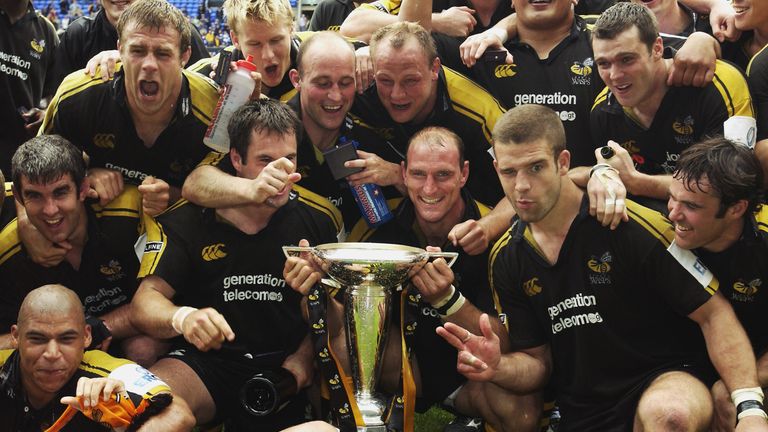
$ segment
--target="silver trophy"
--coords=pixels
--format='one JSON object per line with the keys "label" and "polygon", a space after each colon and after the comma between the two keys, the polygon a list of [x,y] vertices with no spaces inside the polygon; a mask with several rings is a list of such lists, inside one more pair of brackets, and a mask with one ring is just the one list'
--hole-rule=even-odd
{"label": "silver trophy", "polygon": [[423,249],[401,245],[372,243],[332,243],[311,247],[282,247],[286,256],[294,256],[301,252],[310,252],[323,269],[334,281],[328,281],[333,285],[339,285],[345,289],[345,329],[355,391],[353,395],[365,426],[358,426],[358,431],[373,432],[386,432],[386,426],[382,418],[386,405],[383,399],[376,394],[376,386],[382,363],[382,355],[386,342],[391,292],[406,279],[411,268],[417,265],[426,263],[429,259],[441,257],[447,259],[450,267],[459,255],[454,252],[428,252]]}

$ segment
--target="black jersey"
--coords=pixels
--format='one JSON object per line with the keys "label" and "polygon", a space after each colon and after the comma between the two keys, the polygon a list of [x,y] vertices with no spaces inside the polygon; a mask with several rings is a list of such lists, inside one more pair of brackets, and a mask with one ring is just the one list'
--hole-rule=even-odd
{"label": "black jersey", "polygon": [[183,80],[173,119],[151,147],[146,147],[138,135],[126,101],[124,75],[120,70],[112,80],[103,83],[99,77],[93,78],[78,72],[73,73],[62,83],[47,112],[40,133],[62,135],[90,156],[90,167],[101,167],[120,171],[127,183],[140,184],[147,175],[162,179],[172,186],[181,187],[187,176],[210,151],[203,143],[203,137],[208,127],[219,96],[213,82],[197,74],[183,71]]}
{"label": "black jersey", "polygon": [[603,146],[611,139],[629,151],[638,171],[653,175],[674,173],[680,153],[691,145],[707,137],[723,134],[723,123],[731,116],[754,116],[751,99],[745,78],[737,68],[727,62],[717,61],[714,80],[705,87],[669,87],[648,129],[644,128],[618,102],[606,86],[596,99],[591,114],[591,128],[595,147]]}
{"label": "black jersey", "polygon": [[[360,217],[360,211],[354,199],[348,183],[345,179],[335,180],[322,152],[315,147],[306,133],[301,133],[302,138],[297,149],[297,166],[296,171],[302,175],[300,185],[309,190],[324,197],[340,210],[343,218],[345,230],[349,232]],[[349,142],[356,141],[359,145],[358,150],[374,153],[386,161],[398,164],[404,160],[404,155],[398,153],[392,145],[374,133],[370,129],[357,125],[349,114],[340,129],[336,145],[342,144],[342,140]],[[382,191],[387,199],[396,198],[402,195],[392,186],[382,187]],[[298,94],[287,103],[297,114],[301,118],[300,98]]]}
{"label": "black jersey", "polygon": [[[518,220],[491,250],[490,279],[499,311],[507,322],[513,349],[524,349],[549,344],[553,362],[553,381],[562,415],[561,430],[609,430],[610,422],[627,420],[607,418],[610,407],[652,371],[688,360],[699,361],[704,349],[701,332],[696,323],[686,317],[710,299],[718,287],[718,282],[691,252],[669,247],[674,235],[671,225],[658,213],[628,201],[627,206],[630,220],[614,230],[607,229],[588,214],[588,201],[585,197],[578,215],[571,225],[555,264],[550,264],[539,250],[529,226]],[[572,427],[589,418],[591,424]]]}
{"label": "black jersey", "polygon": [[34,263],[27,253],[19,237],[17,223],[15,219],[0,231],[0,327],[6,331],[16,320],[22,301],[31,290],[47,284],[61,284],[75,291],[83,303],[87,314],[98,317],[130,302],[137,288],[136,276],[140,265],[134,246],[143,229],[141,206],[141,196],[135,187],[127,187],[119,196],[102,208],[99,204],[86,205],[88,221],[88,238],[83,250],[79,269],[75,269],[65,260],[53,267],[47,267]]}
{"label": "black jersey", "polygon": [[[420,367],[423,395],[432,403],[440,402],[461,385],[465,380],[456,370],[457,350],[436,334],[435,329],[442,324],[439,314],[430,304],[420,299],[418,308],[419,312],[413,345]],[[398,205],[393,209],[394,219],[376,228],[371,228],[361,219],[350,234],[349,241],[358,241],[400,244],[422,248],[427,246],[426,239],[418,226],[414,207],[409,198],[400,200]],[[452,267],[455,279],[453,284],[469,302],[484,312],[491,313],[493,309],[493,303],[487,277],[488,250],[478,255],[470,255],[448,241],[444,244],[431,246],[440,246],[445,252],[458,252],[459,256]],[[473,219],[478,220],[490,211],[488,207],[472,199],[469,193],[464,188],[461,197],[465,205],[462,221]],[[399,310],[399,304],[393,304],[394,309]]]}
{"label": "black jersey", "polygon": [[745,217],[744,230],[740,239],[725,251],[714,253],[701,249],[694,251],[717,277],[720,282],[720,290],[730,302],[748,335],[755,353],[759,356],[768,348],[768,329],[765,324],[765,314],[768,309],[768,295],[765,291],[768,287],[762,287],[763,283],[768,283],[768,208],[764,204],[756,214]]}
{"label": "black jersey", "polygon": [[440,126],[450,129],[461,138],[465,146],[465,157],[470,163],[470,174],[467,187],[475,198],[487,205],[495,206],[504,195],[493,164],[493,159],[488,152],[492,145],[491,133],[494,126],[504,112],[499,102],[486,91],[471,80],[447,67],[442,67],[439,73],[435,105],[431,116],[421,124],[398,124],[391,118],[379,99],[375,83],[362,94],[357,96],[351,111],[366,126],[373,129],[377,134],[394,145],[400,154],[405,154],[408,142],[414,133],[428,126]]}
{"label": "black jersey", "polygon": [[757,127],[757,141],[768,138],[768,50],[764,48],[755,55],[751,60],[747,68],[747,78],[754,105],[756,111]]}
{"label": "black jersey", "polygon": [[708,18],[708,16],[699,14],[680,2],[676,4],[690,20],[689,24],[682,32],[675,34],[661,32],[659,34],[663,41],[665,47],[670,47],[676,49],[680,49],[691,34],[695,32],[703,32],[712,35],[712,30]]}
{"label": "black jersey", "polygon": [[[287,70],[281,82],[276,87],[272,88],[267,87],[262,84],[262,94],[274,99],[286,102],[295,96],[297,92],[290,80]],[[296,60],[301,42],[311,36],[312,32],[298,32],[291,35],[290,50],[290,66],[288,70],[297,68]],[[220,56],[218,54],[209,59],[203,59],[188,67],[188,69],[203,75],[209,77]],[[232,61],[244,59],[242,52],[233,46],[230,46],[223,49],[233,53]]]}
{"label": "black jersey", "polygon": [[[170,392],[170,388],[149,371],[130,361],[112,357],[101,351],[86,351],[78,368],[70,380],[58,391],[49,404],[37,410],[28,403],[22,386],[20,358],[17,350],[0,350],[0,412],[0,416],[3,420],[3,430],[11,432],[41,432],[53,425],[66,409],[67,405],[60,403],[60,399],[65,396],[72,396],[76,394],[78,380],[82,377],[89,378],[99,378],[106,377],[123,381],[132,403],[137,408],[143,400],[149,399],[158,394]],[[104,432],[112,430],[78,413],[59,431],[65,432]]]}
{"label": "black jersey", "polygon": [[30,0],[26,14],[12,25],[6,13],[0,8],[0,168],[6,176],[10,177],[10,161],[18,146],[25,142],[29,137],[24,127],[25,121],[21,114],[40,106],[41,98],[52,96],[57,89],[53,77],[55,51],[59,41],[54,27],[48,20],[35,11]]}
{"label": "black jersey", "polygon": [[322,0],[316,6],[311,18],[309,28],[310,31],[325,31],[323,30],[339,31],[341,25],[349,14],[355,9],[354,0]]}
{"label": "black jersey", "polygon": [[175,303],[201,308],[212,307],[224,316],[236,335],[235,342],[225,344],[224,349],[243,350],[253,353],[282,353],[274,357],[281,359],[294,352],[308,332],[300,310],[301,295],[286,284],[282,274],[286,258],[282,250],[283,245],[297,245],[301,239],[307,239],[312,245],[335,242],[340,228],[334,221],[339,219],[338,211],[326,200],[299,187],[294,187],[289,201],[272,216],[267,226],[255,235],[248,235],[218,217],[215,210],[203,208],[184,201],[179,202],[157,218],[157,223],[149,227],[140,276],[154,275],[163,278],[176,292]]}
{"label": "black jersey", "polygon": [[738,40],[734,41],[726,41],[721,44],[722,52],[721,58],[738,66],[742,71],[746,70],[752,56],[747,51],[744,47],[748,46],[754,36],[754,32],[751,30],[742,32]]}
{"label": "black jersey", "polygon": [[516,38],[506,42],[505,47],[514,57],[514,64],[479,62],[471,69],[471,77],[487,89],[507,108],[528,104],[538,104],[547,106],[556,111],[565,127],[567,146],[572,155],[571,166],[594,165],[594,156],[589,127],[589,111],[596,96],[604,86],[594,63],[589,31],[585,19],[576,16],[570,34],[551,51],[547,59],[542,60],[532,47]]}
{"label": "black jersey", "polygon": [[[104,51],[117,49],[118,34],[114,26],[109,22],[102,8],[95,17],[83,16],[70,23],[66,30],[61,36],[61,41],[56,53],[55,81],[57,85],[63,81],[66,76],[72,72],[85,68],[88,61],[97,54]],[[201,36],[195,26],[190,24],[191,36],[191,55],[187,64],[191,65],[201,59],[210,57]]]}

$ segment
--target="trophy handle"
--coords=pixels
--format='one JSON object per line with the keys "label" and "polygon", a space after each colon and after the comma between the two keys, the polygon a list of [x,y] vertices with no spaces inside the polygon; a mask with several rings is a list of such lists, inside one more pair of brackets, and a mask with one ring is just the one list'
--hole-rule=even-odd
{"label": "trophy handle", "polygon": [[454,264],[458,257],[458,252],[427,252],[428,259],[440,258],[444,258],[447,260],[447,264],[450,268]]}
{"label": "trophy handle", "polygon": [[298,256],[302,252],[312,252],[316,249],[313,247],[287,246],[283,246],[282,249],[286,258],[294,257]]}

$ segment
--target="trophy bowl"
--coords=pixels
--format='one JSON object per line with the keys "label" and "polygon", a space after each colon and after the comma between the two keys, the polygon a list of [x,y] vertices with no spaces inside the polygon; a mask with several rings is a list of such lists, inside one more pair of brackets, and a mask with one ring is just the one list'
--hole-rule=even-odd
{"label": "trophy bowl", "polygon": [[404,282],[412,268],[426,263],[433,258],[445,258],[450,267],[459,255],[454,252],[429,252],[423,249],[401,245],[377,243],[358,243],[350,242],[324,244],[312,247],[283,246],[285,257],[296,256],[303,252],[310,252],[312,259],[334,280],[323,282],[332,285],[339,285],[345,289],[344,320],[347,343],[355,390],[353,396],[364,423],[358,426],[358,431],[374,432],[387,431],[382,418],[386,405],[384,401],[376,392],[376,384],[381,368],[381,361],[386,339],[391,296],[396,287]]}

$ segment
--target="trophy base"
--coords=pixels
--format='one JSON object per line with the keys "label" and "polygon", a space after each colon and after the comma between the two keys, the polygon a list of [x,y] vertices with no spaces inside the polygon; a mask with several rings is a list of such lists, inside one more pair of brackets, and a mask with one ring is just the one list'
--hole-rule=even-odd
{"label": "trophy base", "polygon": [[386,425],[378,425],[376,426],[358,426],[357,428],[357,432],[387,432],[387,428]]}

